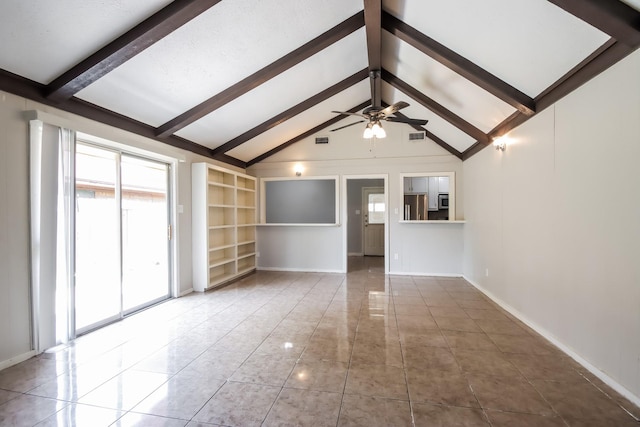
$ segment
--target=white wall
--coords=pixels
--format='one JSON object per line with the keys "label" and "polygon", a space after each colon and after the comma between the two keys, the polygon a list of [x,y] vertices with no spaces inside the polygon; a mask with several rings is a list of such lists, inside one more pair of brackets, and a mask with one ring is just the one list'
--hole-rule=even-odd
{"label": "white wall", "polygon": [[178,294],[189,292],[192,288],[191,247],[191,163],[199,161],[214,162],[210,159],[92,121],[0,91],[0,370],[30,355],[31,347],[30,303],[29,296],[30,283],[29,250],[29,166],[28,150],[29,144],[28,122],[23,116],[23,111],[38,110],[55,115],[75,130],[170,157],[181,158],[185,162],[178,163],[176,203],[183,206],[183,213],[177,215],[177,242]]}
{"label": "white wall", "polygon": [[464,273],[466,277],[569,351],[597,369],[603,378],[613,379],[636,403],[640,403],[640,202],[638,167],[640,157],[640,50],[636,52],[512,132],[514,143],[501,152],[489,148],[464,162],[465,238]]}
{"label": "white wall", "polygon": [[[340,175],[340,226],[333,227],[258,227],[257,237],[260,256],[257,261],[259,268],[288,269],[299,269],[322,271],[345,271],[347,253],[346,243],[347,224],[346,208],[342,205],[345,200],[344,177],[359,177],[363,175],[386,175],[388,179],[389,214],[389,271],[394,274],[462,275],[464,224],[407,224],[398,222],[403,211],[401,174],[411,172],[441,172],[452,171],[456,172],[458,201],[456,216],[459,220],[464,218],[464,204],[462,200],[462,162],[431,141],[410,142],[407,135],[412,129],[399,123],[386,126],[388,137],[373,144],[361,138],[362,129],[356,126],[330,134],[330,144],[316,145],[314,141],[315,135],[293,145],[262,162],[248,168],[248,173],[258,177],[290,177],[294,175],[293,168],[297,162],[305,167],[304,176]],[[297,266],[291,262],[291,255],[298,259]],[[310,240],[312,232],[314,240]]]}
{"label": "white wall", "polygon": [[31,350],[29,283],[30,274],[29,259],[29,192],[28,123],[20,118],[19,113],[25,102],[19,98],[0,92],[0,370],[6,362],[26,354]]}

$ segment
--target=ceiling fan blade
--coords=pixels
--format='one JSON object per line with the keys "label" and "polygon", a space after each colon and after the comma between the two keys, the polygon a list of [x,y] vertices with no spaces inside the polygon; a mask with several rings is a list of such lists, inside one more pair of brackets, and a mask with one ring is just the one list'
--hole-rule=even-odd
{"label": "ceiling fan blade", "polygon": [[384,120],[392,122],[404,123],[412,125],[420,125],[420,126],[428,124],[428,120],[420,119],[414,119],[403,117],[385,117]]}
{"label": "ceiling fan blade", "polygon": [[409,104],[403,101],[401,101],[387,107],[380,111],[384,116],[387,116],[392,114],[401,109],[405,108],[409,106]]}
{"label": "ceiling fan blade", "polygon": [[339,130],[355,125],[360,123],[365,122],[365,120],[362,120],[346,125],[330,130],[330,132],[338,131]]}
{"label": "ceiling fan blade", "polygon": [[332,111],[332,113],[344,115],[353,115],[361,117],[368,119],[368,116],[365,115],[360,113],[355,113],[339,111]]}

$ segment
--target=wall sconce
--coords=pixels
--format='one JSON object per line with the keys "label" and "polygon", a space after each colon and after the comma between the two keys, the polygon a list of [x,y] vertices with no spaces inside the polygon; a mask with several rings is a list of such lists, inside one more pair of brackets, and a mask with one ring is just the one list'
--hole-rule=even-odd
{"label": "wall sconce", "polygon": [[300,164],[296,164],[294,167],[294,171],[296,176],[301,176],[303,171],[304,171],[304,167]]}
{"label": "wall sconce", "polygon": [[507,146],[508,138],[507,136],[503,136],[496,138],[493,140],[493,144],[496,150],[505,151]]}

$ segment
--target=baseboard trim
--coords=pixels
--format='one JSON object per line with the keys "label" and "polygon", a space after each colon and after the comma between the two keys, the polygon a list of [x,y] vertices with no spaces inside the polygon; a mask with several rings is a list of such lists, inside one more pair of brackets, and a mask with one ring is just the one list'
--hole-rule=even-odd
{"label": "baseboard trim", "polygon": [[338,270],[332,270],[310,269],[287,268],[269,267],[257,267],[257,270],[268,271],[292,272],[318,273],[344,273],[344,271]]}
{"label": "baseboard trim", "polygon": [[190,289],[185,290],[181,292],[180,291],[179,297],[183,297],[189,294],[194,292],[194,289],[192,288],[188,288]]}
{"label": "baseboard trim", "polygon": [[394,272],[392,271],[387,274],[392,275],[410,276],[431,277],[443,277],[458,278],[462,278],[464,275],[457,273],[436,273],[414,272]]}
{"label": "baseboard trim", "polygon": [[0,361],[0,371],[9,367],[15,365],[31,358],[37,355],[36,350],[32,350],[30,351],[22,354],[9,359],[4,361]]}
{"label": "baseboard trim", "polygon": [[593,365],[581,356],[560,341],[551,333],[526,317],[522,313],[467,277],[462,277],[498,305],[549,341],[574,360],[581,365],[607,385],[627,399],[635,405],[640,407],[640,396],[637,396],[608,375]]}
{"label": "baseboard trim", "polygon": [[350,252],[349,251],[348,256],[360,256],[360,257],[364,256],[364,253],[362,252]]}

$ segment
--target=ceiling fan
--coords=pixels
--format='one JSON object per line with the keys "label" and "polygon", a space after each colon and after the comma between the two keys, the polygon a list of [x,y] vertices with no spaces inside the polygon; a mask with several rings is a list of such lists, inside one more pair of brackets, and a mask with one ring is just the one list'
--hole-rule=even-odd
{"label": "ceiling fan", "polygon": [[409,106],[409,104],[403,101],[397,102],[389,106],[385,107],[375,105],[376,101],[380,99],[376,92],[376,88],[380,87],[375,80],[380,78],[380,72],[371,71],[370,75],[372,82],[372,105],[364,109],[361,113],[357,113],[337,111],[332,111],[332,113],[357,116],[361,117],[364,119],[330,130],[332,132],[340,130],[363,122],[367,122],[362,138],[369,139],[373,137],[380,138],[386,138],[386,131],[382,128],[381,121],[395,122],[421,126],[427,124],[428,120],[407,118],[403,116],[395,116],[394,114],[400,110]]}

